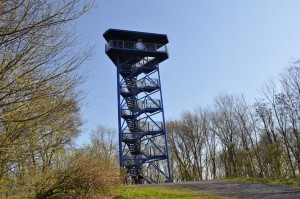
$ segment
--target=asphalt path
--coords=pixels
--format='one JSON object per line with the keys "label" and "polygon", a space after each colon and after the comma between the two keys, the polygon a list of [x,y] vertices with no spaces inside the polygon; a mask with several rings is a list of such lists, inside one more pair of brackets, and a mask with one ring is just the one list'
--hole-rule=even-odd
{"label": "asphalt path", "polygon": [[148,186],[155,186],[175,188],[186,188],[197,191],[203,191],[213,193],[216,195],[228,197],[233,198],[243,198],[252,199],[256,198],[263,199],[261,198],[272,199],[300,199],[300,188],[286,187],[284,186],[268,185],[256,183],[238,182],[227,181],[221,180],[214,180],[210,181],[203,181],[181,182],[168,183],[145,185]]}

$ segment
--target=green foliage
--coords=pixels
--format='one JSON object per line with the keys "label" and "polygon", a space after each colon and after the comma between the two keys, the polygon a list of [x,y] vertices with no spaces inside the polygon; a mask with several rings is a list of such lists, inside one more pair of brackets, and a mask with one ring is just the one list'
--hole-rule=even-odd
{"label": "green foliage", "polygon": [[236,153],[237,172],[237,176],[242,177],[248,175],[252,172],[252,162],[250,158],[249,157],[249,153],[250,155],[251,151],[242,150],[238,150]]}
{"label": "green foliage", "polygon": [[132,186],[126,186],[128,187],[123,187],[119,189],[118,189],[116,198],[119,199],[184,199],[221,199],[222,197],[217,196],[203,192],[198,192],[187,189],[174,189],[158,187],[154,187]]}
{"label": "green foliage", "polygon": [[283,175],[281,175],[283,168],[283,164],[284,162],[282,161],[284,158],[283,144],[280,142],[276,142],[278,143],[273,143],[268,145],[265,149],[263,158],[264,162],[266,168],[268,168],[266,171],[266,177],[269,178],[279,178]]}

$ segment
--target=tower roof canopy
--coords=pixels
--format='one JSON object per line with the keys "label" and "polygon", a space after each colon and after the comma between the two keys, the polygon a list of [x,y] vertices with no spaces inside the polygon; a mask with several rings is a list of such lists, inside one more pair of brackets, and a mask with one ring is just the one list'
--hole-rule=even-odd
{"label": "tower roof canopy", "polygon": [[133,41],[137,42],[140,38],[143,42],[150,43],[168,44],[168,39],[166,34],[149,33],[145,32],[141,32],[125,30],[115,29],[108,29],[103,35],[107,42],[110,40],[116,40]]}

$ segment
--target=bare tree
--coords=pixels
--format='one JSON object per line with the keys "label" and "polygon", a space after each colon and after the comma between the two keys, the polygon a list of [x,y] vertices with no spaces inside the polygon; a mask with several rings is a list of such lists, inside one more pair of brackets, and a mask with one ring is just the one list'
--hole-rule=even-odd
{"label": "bare tree", "polygon": [[91,133],[91,143],[88,147],[92,156],[95,156],[118,165],[118,150],[117,133],[116,129],[110,128],[106,126],[98,125],[100,126],[97,126],[96,130]]}
{"label": "bare tree", "polygon": [[51,173],[51,168],[63,158],[57,158],[57,154],[62,154],[66,147],[79,133],[79,127],[82,123],[80,116],[79,102],[82,96],[77,87],[83,80],[83,76],[78,69],[87,59],[92,51],[88,48],[81,50],[77,43],[77,39],[74,33],[74,21],[91,8],[86,2],[74,0],[55,1],[49,0],[12,0],[0,2],[0,125],[0,188],[4,187],[3,197],[9,197],[15,195],[22,197],[32,197],[41,193],[41,186],[44,182],[43,178]]}
{"label": "bare tree", "polygon": [[239,140],[239,133],[237,129],[237,125],[234,120],[234,100],[232,96],[226,95],[221,95],[215,99],[215,110],[212,114],[212,125],[211,130],[215,132],[222,144],[223,148],[223,152],[222,154],[224,163],[225,171],[225,176],[227,177],[231,176],[236,178],[237,172],[236,155],[237,147]]}

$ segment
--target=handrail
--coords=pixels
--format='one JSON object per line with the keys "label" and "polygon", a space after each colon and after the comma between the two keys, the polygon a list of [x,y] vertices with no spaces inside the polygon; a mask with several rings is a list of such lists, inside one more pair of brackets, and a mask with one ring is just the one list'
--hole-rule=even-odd
{"label": "handrail", "polygon": [[153,79],[148,78],[144,77],[146,78],[143,78],[139,80],[137,80],[137,86],[140,87],[155,87],[159,86],[159,84],[158,79],[151,78]]}
{"label": "handrail", "polygon": [[153,87],[157,87],[159,86],[159,82],[158,79],[143,78],[139,80],[137,80],[133,83],[135,84],[128,86],[123,84],[126,84],[126,82],[123,82],[121,87],[121,91],[124,92],[128,91],[129,93],[128,88],[132,89],[135,88]]}
{"label": "handrail", "polygon": [[[147,132],[159,131],[163,131],[164,127],[163,123],[161,121],[149,122],[138,121],[136,124],[137,126],[138,131]],[[123,134],[127,134],[136,133],[134,132],[133,132],[128,129],[129,130],[123,131]]]}
{"label": "handrail", "polygon": [[137,101],[137,104],[138,108],[144,109],[151,108],[159,108],[161,107],[161,103],[160,100],[154,99],[156,100],[152,99],[146,99],[142,101]]}
{"label": "handrail", "polygon": [[158,146],[153,146],[149,147],[146,151],[144,148],[144,153],[149,156],[153,156],[164,155],[166,154],[166,149],[164,145],[156,145]]}
{"label": "handrail", "polygon": [[[133,105],[135,106],[131,108],[130,109],[128,105],[124,104],[124,106],[122,108],[122,116],[123,114],[126,115],[133,115],[131,114],[126,114],[126,111],[130,111],[132,109],[146,109],[161,108],[161,101],[157,99],[146,99],[145,97],[145,100],[141,100],[136,102],[137,103]],[[124,113],[123,111],[124,109]]]}
{"label": "handrail", "polygon": [[138,122],[138,127],[145,132],[158,131],[162,131],[163,129],[163,123],[161,121],[151,122],[140,122],[142,121]]}
{"label": "handrail", "polygon": [[124,140],[125,139],[135,140],[139,138],[140,138],[140,134],[138,133],[123,133],[122,135]]}
{"label": "handrail", "polygon": [[[130,41],[118,40],[110,40],[105,46],[105,51],[107,51],[111,48],[132,49],[136,49],[136,44],[137,42]],[[164,52],[168,53],[168,51],[167,46],[163,44],[151,43],[143,43],[145,47],[143,51],[149,51],[160,52]]]}

